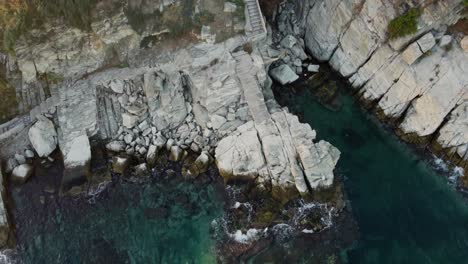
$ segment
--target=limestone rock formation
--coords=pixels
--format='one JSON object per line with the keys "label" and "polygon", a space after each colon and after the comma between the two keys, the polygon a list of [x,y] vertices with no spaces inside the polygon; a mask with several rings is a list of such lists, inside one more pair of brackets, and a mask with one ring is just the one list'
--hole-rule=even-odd
{"label": "limestone rock formation", "polygon": [[53,122],[48,119],[42,116],[29,130],[29,139],[32,145],[39,156],[40,157],[47,157],[56,149],[57,145],[57,133],[54,126]]}
{"label": "limestone rock formation", "polygon": [[300,123],[297,118],[284,110],[272,114],[272,118],[260,124],[249,122],[239,127],[235,133],[221,140],[216,149],[216,162],[222,176],[227,180],[255,180],[265,188],[272,188],[273,194],[283,199],[294,193],[307,194],[309,187],[313,189],[328,187],[333,183],[333,171],[340,155],[339,151],[328,143],[324,142],[314,143],[315,133],[309,125]]}
{"label": "limestone rock formation", "polygon": [[[438,135],[440,145],[460,157],[466,157],[464,150],[464,124],[460,116],[468,91],[468,57],[464,51],[467,37],[462,33],[447,31],[447,27],[455,23],[461,18],[463,5],[458,0],[445,0],[426,5],[421,1],[406,2],[406,7],[384,0],[345,1],[333,0],[328,1],[310,0],[308,1],[289,1],[278,15],[277,19],[282,36],[288,36],[292,34],[298,38],[304,37],[306,50],[318,60],[326,62],[348,79],[364,100],[376,103],[380,111],[393,120],[401,120],[400,128],[403,133],[424,137],[431,135]],[[415,33],[395,39],[388,39],[387,27],[390,21],[412,7],[419,8],[421,14],[417,21],[417,29]],[[458,143],[449,143],[452,137]],[[304,13],[295,13],[290,11],[300,10]],[[285,37],[279,36],[278,43]],[[444,123],[444,119],[449,119],[449,123]],[[454,136],[453,131],[461,133]]]}

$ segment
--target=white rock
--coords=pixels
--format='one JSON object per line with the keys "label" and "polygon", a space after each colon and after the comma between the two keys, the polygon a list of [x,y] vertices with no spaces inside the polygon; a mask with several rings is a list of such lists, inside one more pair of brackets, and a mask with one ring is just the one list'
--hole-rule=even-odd
{"label": "white rock", "polygon": [[226,118],[223,117],[218,115],[212,115],[211,120],[212,127],[215,129],[218,129],[227,122]]}
{"label": "white rock", "polygon": [[133,134],[130,133],[124,136],[124,140],[126,144],[130,144],[133,140],[134,136],[133,138]]}
{"label": "white rock", "polygon": [[183,152],[185,152],[180,148],[182,147],[176,146],[172,146],[170,151],[169,160],[174,161],[179,161],[181,160],[183,156]]}
{"label": "white rock", "polygon": [[33,167],[29,164],[22,164],[14,168],[14,169],[11,176],[14,183],[21,184],[25,183],[32,174],[33,172]]}
{"label": "white rock", "polygon": [[309,66],[308,64],[307,70],[310,72],[315,72],[313,73],[319,72],[320,67],[321,66],[317,65],[310,64]]}
{"label": "white rock", "polygon": [[277,67],[271,70],[270,69],[270,73],[271,77],[283,85],[289,84],[299,79],[299,77],[288,65],[284,64],[282,65]]}
{"label": "white rock", "polygon": [[30,141],[36,152],[41,157],[47,157],[56,149],[57,145],[57,134],[53,122],[46,118],[42,117],[31,127],[28,134]]}
{"label": "white rock", "polygon": [[115,141],[108,143],[106,146],[107,150],[114,152],[121,152],[125,150],[125,143],[121,141]]}
{"label": "white rock", "polygon": [[122,94],[124,90],[124,84],[122,80],[112,80],[109,84],[110,87],[113,92],[120,94]]}
{"label": "white rock", "polygon": [[34,152],[28,149],[26,151],[25,149],[25,154],[26,158],[31,158],[29,159],[34,158],[35,155]]}
{"label": "white rock", "polygon": [[122,122],[123,126],[127,128],[131,128],[135,127],[138,121],[138,116],[132,115],[133,114],[123,113],[122,116]]}
{"label": "white rock", "polygon": [[224,5],[224,12],[228,13],[232,13],[236,11],[237,7],[237,5],[231,2],[225,2]]}
{"label": "white rock", "polygon": [[419,39],[418,38],[417,42],[422,52],[425,53],[433,48],[436,43],[435,39],[432,33],[429,32]]}
{"label": "white rock", "polygon": [[26,159],[25,156],[24,156],[20,154],[15,154],[15,158],[19,164],[23,164],[26,163]]}
{"label": "white rock", "polygon": [[447,46],[451,44],[452,40],[453,39],[451,35],[445,35],[441,38],[439,46],[443,47]]}

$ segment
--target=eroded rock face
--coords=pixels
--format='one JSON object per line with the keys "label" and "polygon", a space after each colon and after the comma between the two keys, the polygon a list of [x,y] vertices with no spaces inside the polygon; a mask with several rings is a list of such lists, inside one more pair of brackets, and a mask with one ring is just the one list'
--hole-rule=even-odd
{"label": "eroded rock face", "polygon": [[[405,133],[424,137],[438,133],[442,146],[465,157],[463,118],[455,109],[462,111],[468,89],[468,77],[465,73],[468,69],[468,59],[463,45],[465,37],[453,33],[447,34],[446,27],[460,20],[460,2],[455,0],[440,1],[430,6],[421,6],[422,1],[407,2],[408,7],[418,6],[422,14],[418,19],[418,28],[415,34],[388,41],[387,25],[394,18],[402,14],[403,10],[394,3],[382,0],[346,1],[326,1],[310,0],[308,1],[290,1],[285,8],[285,14],[290,14],[290,10],[305,10],[306,15],[297,15],[288,21],[303,29],[306,49],[316,58],[322,61],[328,61],[333,68],[349,79],[352,85],[365,100],[376,102],[383,113],[394,120],[401,120],[400,128]],[[302,30],[296,31],[289,26],[278,25],[285,37],[291,34],[299,37]],[[449,138],[454,138],[453,131],[458,131],[462,134],[455,136],[455,141],[462,145],[448,144]],[[447,117],[451,120],[446,124],[442,124]]]}
{"label": "eroded rock face", "polygon": [[272,189],[273,194],[282,199],[297,193],[304,194],[308,193],[308,186],[313,189],[332,186],[333,180],[333,171],[341,153],[327,142],[314,143],[316,133],[309,125],[300,123],[297,117],[285,111],[280,111],[272,114],[272,118],[260,124],[249,122],[239,127],[234,134],[221,140],[216,149],[216,162],[222,176],[227,180],[255,180],[266,189]]}
{"label": "eroded rock face", "polygon": [[45,117],[41,117],[29,130],[29,139],[32,145],[39,156],[40,157],[47,157],[56,149],[57,145],[57,133],[55,129],[54,123]]}

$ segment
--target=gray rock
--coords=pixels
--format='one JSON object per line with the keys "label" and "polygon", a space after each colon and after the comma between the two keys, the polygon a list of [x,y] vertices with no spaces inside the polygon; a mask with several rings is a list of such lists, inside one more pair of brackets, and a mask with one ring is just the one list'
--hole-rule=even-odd
{"label": "gray rock", "polygon": [[197,176],[202,173],[206,172],[213,159],[209,153],[205,151],[203,151],[200,155],[195,161],[189,168],[189,174],[193,176]]}
{"label": "gray rock", "polygon": [[130,164],[130,159],[126,157],[122,157],[116,156],[113,159],[113,171],[116,173],[123,174],[127,169]]}
{"label": "gray rock", "polygon": [[47,157],[56,149],[57,145],[57,134],[53,122],[46,118],[42,117],[31,127],[28,134],[30,141],[36,152],[41,157]]}
{"label": "gray rock", "polygon": [[122,141],[112,141],[106,145],[106,149],[113,152],[120,152],[124,151],[126,147],[124,142]]}
{"label": "gray rock", "polygon": [[231,2],[225,2],[224,5],[224,12],[228,13],[232,13],[236,11],[237,9],[237,5]]}
{"label": "gray rock", "polygon": [[315,65],[312,64],[308,65],[307,69],[309,72],[313,72],[314,73],[319,72],[320,67],[319,65]]}
{"label": "gray rock", "polygon": [[169,160],[174,161],[180,161],[183,157],[183,152],[184,152],[182,148],[178,146],[172,146],[170,149],[170,151]]}
{"label": "gray rock", "polygon": [[451,44],[452,40],[453,39],[451,35],[445,35],[441,38],[439,46],[444,47],[445,47]]}
{"label": "gray rock", "polygon": [[149,171],[148,166],[146,163],[141,163],[143,164],[140,164],[136,166],[135,167],[135,174],[138,176],[148,176]]}
{"label": "gray rock", "polygon": [[25,157],[31,159],[32,157],[33,159],[35,155],[34,152],[28,149],[26,149],[25,152]]}
{"label": "gray rock", "polygon": [[211,118],[211,122],[213,129],[218,129],[223,125],[225,124],[227,120],[223,117],[218,115],[212,115]]}
{"label": "gray rock", "polygon": [[132,129],[130,128],[134,128],[138,121],[138,116],[132,115],[133,114],[123,113],[122,116],[122,123],[124,127]]}
{"label": "gray rock", "polygon": [[130,133],[124,136],[124,140],[126,144],[130,144],[133,140],[134,139],[133,134]]}
{"label": "gray rock", "polygon": [[275,68],[270,71],[270,76],[275,80],[281,84],[284,85],[289,84],[299,79],[299,77],[288,65],[284,64]]}
{"label": "gray rock", "polygon": [[19,165],[17,160],[13,158],[11,158],[7,160],[5,168],[5,172],[7,173],[11,173],[14,169],[16,167]]}
{"label": "gray rock", "polygon": [[15,159],[17,160],[18,164],[22,164],[26,163],[26,159],[25,156],[24,156],[20,154],[15,154]]}

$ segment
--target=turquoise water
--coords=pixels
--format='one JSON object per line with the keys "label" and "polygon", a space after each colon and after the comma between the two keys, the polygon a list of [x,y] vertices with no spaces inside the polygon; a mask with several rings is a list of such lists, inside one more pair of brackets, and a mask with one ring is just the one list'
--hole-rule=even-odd
{"label": "turquoise water", "polygon": [[[216,263],[215,244],[210,235],[210,225],[212,220],[221,216],[223,212],[223,200],[213,183],[201,184],[182,181],[180,175],[174,175],[180,180],[137,184],[120,182],[111,187],[91,204],[85,200],[62,199],[57,200],[46,198],[42,209],[38,203],[29,207],[26,203],[36,203],[26,193],[15,194],[16,202],[21,204],[21,210],[29,210],[29,214],[35,211],[35,215],[15,216],[20,226],[20,255],[25,264],[56,263],[78,264],[105,263]],[[18,211],[19,215],[25,211]],[[35,223],[31,226],[28,222]]]}
{"label": "turquoise water", "polygon": [[468,263],[468,204],[447,182],[446,178],[437,175],[428,163],[420,159],[409,147],[402,143],[390,132],[377,125],[376,121],[359,108],[350,95],[340,94],[341,108],[336,112],[328,110],[313,99],[309,91],[303,91],[295,94],[282,95],[282,103],[295,112],[303,114],[303,120],[309,123],[316,130],[319,137],[328,141],[340,149],[342,153],[337,172],[346,178],[345,188],[351,202],[354,214],[360,227],[361,239],[354,247],[342,253],[342,258],[345,263],[455,263]]}

